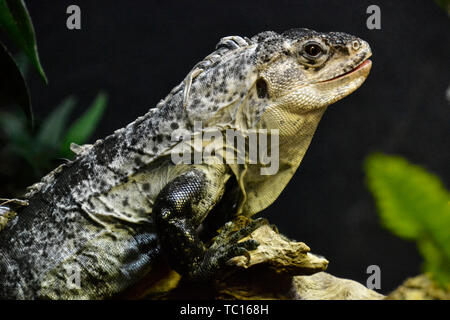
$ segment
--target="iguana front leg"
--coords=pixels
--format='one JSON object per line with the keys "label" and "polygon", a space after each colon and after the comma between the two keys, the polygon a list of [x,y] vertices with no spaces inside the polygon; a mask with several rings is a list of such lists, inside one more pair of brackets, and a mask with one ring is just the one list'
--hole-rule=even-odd
{"label": "iguana front leg", "polygon": [[261,225],[262,220],[256,220],[237,232],[231,232],[230,223],[223,229],[209,248],[200,240],[197,230],[203,220],[211,209],[219,200],[223,193],[223,176],[217,172],[210,174],[198,169],[193,169],[175,178],[161,191],[156,200],[154,210],[156,224],[162,247],[172,267],[181,274],[193,279],[207,279],[228,260],[233,257],[241,255],[248,255],[248,250],[254,250],[258,245],[257,241],[251,240],[238,243],[241,238],[245,237]]}

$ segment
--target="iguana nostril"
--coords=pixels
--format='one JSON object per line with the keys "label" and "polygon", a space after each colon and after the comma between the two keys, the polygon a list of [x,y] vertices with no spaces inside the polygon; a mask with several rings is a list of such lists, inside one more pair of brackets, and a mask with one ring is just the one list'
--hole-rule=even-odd
{"label": "iguana nostril", "polygon": [[360,47],[360,42],[358,40],[354,40],[352,43],[352,49],[356,51],[360,49],[361,45]]}

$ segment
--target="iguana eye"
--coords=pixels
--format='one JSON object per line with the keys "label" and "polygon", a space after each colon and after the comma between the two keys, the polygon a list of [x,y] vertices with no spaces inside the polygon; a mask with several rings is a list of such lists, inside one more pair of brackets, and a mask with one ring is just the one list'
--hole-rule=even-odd
{"label": "iguana eye", "polygon": [[304,49],[303,49],[307,56],[315,58],[319,56],[323,53],[323,49],[321,47],[318,43],[310,43],[306,45],[305,44]]}
{"label": "iguana eye", "polygon": [[326,45],[320,41],[312,40],[308,40],[304,43],[302,43],[298,52],[298,56],[300,60],[300,63],[309,67],[316,67],[321,65],[325,62],[328,55],[328,49]]}

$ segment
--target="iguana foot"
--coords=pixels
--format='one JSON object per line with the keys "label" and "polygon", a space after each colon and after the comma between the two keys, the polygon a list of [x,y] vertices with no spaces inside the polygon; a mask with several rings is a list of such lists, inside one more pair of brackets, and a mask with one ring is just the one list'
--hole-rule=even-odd
{"label": "iguana foot", "polygon": [[226,264],[227,261],[234,257],[243,255],[250,259],[249,251],[254,250],[258,247],[259,243],[255,240],[249,240],[238,242],[263,225],[267,224],[267,219],[260,218],[255,220],[251,220],[246,226],[236,231],[236,226],[234,222],[230,222],[226,223],[217,236],[213,239],[213,243],[207,250],[197,270],[194,271],[190,276],[190,278],[195,280],[208,279]]}

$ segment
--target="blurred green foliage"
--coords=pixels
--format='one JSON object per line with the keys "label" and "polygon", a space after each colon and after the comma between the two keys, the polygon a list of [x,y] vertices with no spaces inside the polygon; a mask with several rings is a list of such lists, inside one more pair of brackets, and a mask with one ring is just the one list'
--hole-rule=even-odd
{"label": "blurred green foliage", "polygon": [[[37,121],[37,126],[33,129],[33,115],[28,87],[25,81],[30,62],[39,73],[47,84],[47,79],[39,58],[34,29],[30,16],[23,0],[0,0],[0,28],[8,37],[22,52],[13,57],[0,41],[0,109],[0,137],[0,156],[2,160],[0,164],[0,193],[5,196],[21,195],[24,188],[34,182],[60,163],[60,158],[72,158],[73,154],[70,150],[70,143],[83,144],[91,137],[106,107],[107,101],[107,94],[100,92],[85,113],[72,124],[68,123],[71,112],[78,102],[75,96],[70,96],[65,99],[51,112],[49,116],[41,121]],[[10,111],[12,106],[20,106],[23,113]]]}
{"label": "blurred green foliage", "polygon": [[[24,52],[26,56],[39,73],[43,80],[47,83],[47,79],[39,58],[34,28],[26,6],[23,0],[0,0],[0,28],[17,47]],[[4,44],[0,42],[0,107],[14,105],[18,106],[24,111],[32,128],[33,125],[33,115],[29,91],[24,77],[17,63],[13,58]]]}
{"label": "blurred green foliage", "polygon": [[35,173],[35,178],[39,178],[43,174],[52,169],[54,160],[60,158],[73,158],[73,154],[70,150],[70,143],[83,144],[91,137],[105,109],[107,101],[107,94],[100,92],[84,114],[77,120],[68,127],[68,120],[71,112],[76,105],[76,97],[70,96],[65,99],[52,111],[48,117],[43,120],[34,132],[30,132],[26,125],[26,118],[20,113],[0,112],[0,129],[4,134],[7,142],[3,149],[5,155],[17,156],[25,160]]}
{"label": "blurred green foliage", "polygon": [[19,69],[19,67],[13,57],[7,50],[5,46],[0,41],[0,108],[12,106],[19,106],[25,113],[30,124],[32,125],[33,121],[33,117],[30,97],[28,88],[23,75]]}
{"label": "blurred green foliage", "polygon": [[33,25],[27,9],[23,0],[0,0],[0,25],[15,44],[24,51],[45,82],[47,82],[47,78],[41,64],[38,53],[35,34]]}
{"label": "blurred green foliage", "polygon": [[410,163],[401,157],[378,154],[373,154],[367,158],[365,164],[368,186],[375,198],[380,217],[383,225],[397,236],[410,240],[416,241],[419,251],[424,259],[424,271],[430,274],[435,281],[444,288],[450,288],[450,194],[437,177],[418,166]]}
{"label": "blurred green foliage", "polygon": [[75,122],[70,126],[66,133],[62,142],[61,148],[61,152],[65,157],[69,157],[72,153],[70,149],[70,144],[73,142],[80,145],[88,141],[95,129],[103,114],[107,104],[107,96],[104,92],[100,92],[85,113]]}

